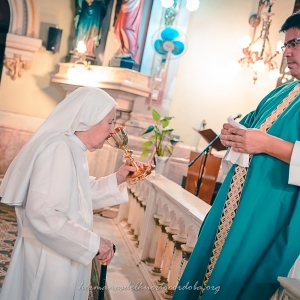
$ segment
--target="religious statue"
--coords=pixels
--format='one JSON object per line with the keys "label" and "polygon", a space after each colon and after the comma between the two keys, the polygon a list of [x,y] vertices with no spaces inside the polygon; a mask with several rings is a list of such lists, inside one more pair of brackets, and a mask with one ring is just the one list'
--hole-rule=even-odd
{"label": "religious statue", "polygon": [[138,43],[140,24],[141,23],[142,9],[145,0],[117,0],[116,7],[115,25],[114,23],[116,37],[119,43],[119,48],[117,52],[114,57],[130,59],[133,61],[138,62]]}
{"label": "religious statue", "polygon": [[95,49],[99,44],[101,39],[102,33],[102,24],[103,20],[106,16],[107,8],[111,0],[75,0],[76,13],[75,18],[75,27],[76,31],[75,35],[76,47],[78,42],[82,41],[86,44],[87,50],[85,54],[90,56],[95,57]]}

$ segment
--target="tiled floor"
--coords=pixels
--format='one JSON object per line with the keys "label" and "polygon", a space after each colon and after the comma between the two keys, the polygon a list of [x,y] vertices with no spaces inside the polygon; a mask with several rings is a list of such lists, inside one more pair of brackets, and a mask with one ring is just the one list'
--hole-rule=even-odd
{"label": "tiled floor", "polygon": [[2,285],[7,271],[11,256],[18,233],[18,229],[16,217],[14,208],[0,202],[0,290],[1,292]]}
{"label": "tiled floor", "polygon": [[13,249],[14,244],[18,233],[17,226],[16,218],[14,208],[0,202],[0,291],[2,286],[8,267]]}

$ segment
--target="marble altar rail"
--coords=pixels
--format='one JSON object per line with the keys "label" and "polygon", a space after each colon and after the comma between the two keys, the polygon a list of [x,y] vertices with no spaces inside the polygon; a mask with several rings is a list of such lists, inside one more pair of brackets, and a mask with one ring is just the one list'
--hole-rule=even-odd
{"label": "marble altar rail", "polygon": [[129,202],[121,205],[116,222],[131,251],[134,260],[141,270],[144,277],[149,287],[157,287],[152,290],[155,299],[171,299],[179,279],[186,265],[190,255],[195,245],[200,227],[210,207],[207,203],[196,197],[182,188],[177,184],[171,181],[159,174],[155,174],[150,176],[145,180],[129,187]]}

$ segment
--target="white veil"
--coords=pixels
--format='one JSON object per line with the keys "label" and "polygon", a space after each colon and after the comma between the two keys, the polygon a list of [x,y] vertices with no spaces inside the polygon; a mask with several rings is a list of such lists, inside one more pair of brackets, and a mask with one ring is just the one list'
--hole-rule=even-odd
{"label": "white veil", "polygon": [[76,131],[86,131],[101,121],[116,105],[115,100],[105,92],[97,88],[89,87],[83,87],[77,89],[66,97],[63,101],[59,103],[53,111],[22,149],[10,165],[6,173],[0,186],[0,195],[2,202],[11,205],[21,205],[26,198],[30,177],[34,163],[37,157],[43,150],[48,139],[56,135],[71,135]]}

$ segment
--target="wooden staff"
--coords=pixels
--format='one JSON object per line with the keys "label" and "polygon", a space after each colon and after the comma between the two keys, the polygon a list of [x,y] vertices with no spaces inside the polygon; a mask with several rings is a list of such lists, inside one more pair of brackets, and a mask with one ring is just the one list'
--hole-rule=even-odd
{"label": "wooden staff", "polygon": [[[107,264],[105,263],[101,263],[100,274],[99,285],[98,296],[98,300],[104,300],[104,296],[106,280],[107,268]],[[113,250],[115,254],[116,249],[115,245],[113,245]]]}

